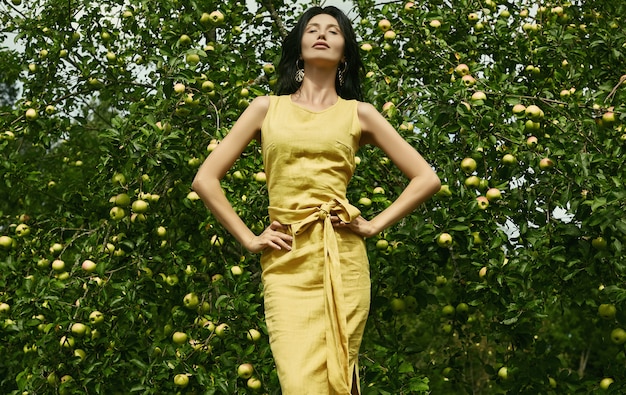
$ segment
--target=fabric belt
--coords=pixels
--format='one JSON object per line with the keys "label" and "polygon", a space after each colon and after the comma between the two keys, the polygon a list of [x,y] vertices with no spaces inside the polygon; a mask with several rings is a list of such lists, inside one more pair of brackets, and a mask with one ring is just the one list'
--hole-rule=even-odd
{"label": "fabric belt", "polygon": [[347,224],[360,215],[360,210],[346,202],[342,202],[337,199],[334,199],[317,207],[308,208],[299,210],[293,210],[270,207],[269,212],[271,220],[276,220],[285,225],[290,225],[294,237],[292,247],[296,249],[296,236],[302,233],[311,225],[319,221],[323,221],[323,238],[325,262],[324,267],[325,330],[326,334],[327,364],[328,377],[331,387],[340,395],[349,395],[350,391],[349,362],[347,320],[344,310],[344,300],[338,244],[333,225],[330,218],[331,214],[336,215]]}

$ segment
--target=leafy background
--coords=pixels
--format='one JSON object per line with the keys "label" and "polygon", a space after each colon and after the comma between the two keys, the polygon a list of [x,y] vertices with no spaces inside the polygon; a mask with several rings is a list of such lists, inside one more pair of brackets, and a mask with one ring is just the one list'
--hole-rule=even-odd
{"label": "leafy background", "polygon": [[[12,43],[0,49],[0,313],[0,391],[7,394],[136,393],[236,394],[280,392],[264,325],[258,256],[244,251],[209,214],[189,188],[198,166],[254,96],[270,94],[277,75],[269,64],[278,64],[280,39],[310,2],[295,7],[290,2],[110,1],[11,0],[0,3],[0,38]],[[398,224],[368,241],[373,289],[371,312],[361,352],[363,394],[528,394],[595,393],[613,380],[606,393],[624,392],[625,299],[623,246],[626,230],[623,153],[625,142],[626,55],[625,4],[608,0],[588,2],[433,0],[411,3],[358,0],[346,3],[363,47],[365,95],[432,164],[447,188]],[[385,208],[407,182],[379,150],[364,146],[348,197],[369,217]],[[237,211],[256,232],[265,227],[267,201],[259,146],[253,142],[222,183]],[[254,391],[236,372],[242,363],[251,363],[263,388]],[[491,187],[502,194],[483,210],[476,202]],[[513,113],[515,104],[539,106],[543,114]],[[387,19],[396,38],[386,40],[378,21]],[[197,295],[201,304],[190,309],[182,302],[186,294]],[[190,383],[182,388],[173,381],[177,374],[187,375]],[[150,203],[147,212],[130,207],[138,199]],[[172,342],[173,332],[184,332],[191,341]],[[476,169],[461,169],[463,158],[474,158]],[[97,264],[93,273],[81,268],[87,258]],[[88,326],[85,334],[71,332],[75,322]],[[206,19],[216,9],[224,15],[223,22]],[[118,205],[125,215],[116,221],[109,212]],[[463,79],[459,64],[466,64],[473,79]],[[103,322],[89,321],[92,311],[102,312]],[[248,339],[250,328],[262,333],[258,341]],[[554,167],[540,168],[541,158],[551,158]],[[444,232],[451,236],[451,244],[437,243]],[[64,269],[52,269],[54,260],[64,261]],[[175,84],[184,84],[184,93],[174,91]]]}

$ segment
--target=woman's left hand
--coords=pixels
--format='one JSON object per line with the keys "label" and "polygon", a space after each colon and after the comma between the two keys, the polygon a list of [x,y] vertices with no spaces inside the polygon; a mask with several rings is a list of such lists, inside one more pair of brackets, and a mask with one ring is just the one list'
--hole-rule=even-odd
{"label": "woman's left hand", "polygon": [[349,223],[343,222],[339,217],[335,215],[331,215],[331,220],[333,227],[338,228],[348,228],[357,234],[363,237],[369,237],[374,236],[376,232],[373,229],[369,221],[361,216],[358,217]]}

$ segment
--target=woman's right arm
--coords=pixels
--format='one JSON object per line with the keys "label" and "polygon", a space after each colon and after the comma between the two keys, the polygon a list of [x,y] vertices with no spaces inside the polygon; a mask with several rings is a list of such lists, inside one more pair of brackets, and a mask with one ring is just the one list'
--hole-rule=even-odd
{"label": "woman's right arm", "polygon": [[192,187],[200,197],[204,203],[222,225],[247,249],[252,252],[259,252],[268,247],[279,249],[283,248],[290,249],[291,237],[282,232],[283,228],[279,223],[272,223],[261,235],[256,236],[240,218],[226,197],[220,183],[221,180],[253,139],[259,135],[263,121],[269,107],[269,97],[257,97],[253,101],[241,115],[229,133],[211,153],[204,162],[198,171],[192,183]]}

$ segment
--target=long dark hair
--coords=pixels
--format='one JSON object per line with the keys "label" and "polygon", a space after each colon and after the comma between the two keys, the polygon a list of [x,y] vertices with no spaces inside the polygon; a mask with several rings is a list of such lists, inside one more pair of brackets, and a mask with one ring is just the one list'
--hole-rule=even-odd
{"label": "long dark hair", "polygon": [[290,31],[283,41],[281,58],[278,67],[278,78],[275,92],[279,95],[294,94],[302,85],[294,79],[297,68],[296,64],[301,54],[301,42],[306,27],[311,19],[320,14],[326,14],[334,17],[337,21],[345,39],[344,57],[347,63],[344,84],[340,84],[337,76],[335,83],[336,89],[339,96],[347,100],[354,99],[362,101],[363,97],[361,85],[361,74],[363,66],[355,33],[351,22],[343,12],[334,6],[314,7],[307,10],[301,17],[294,28]]}

